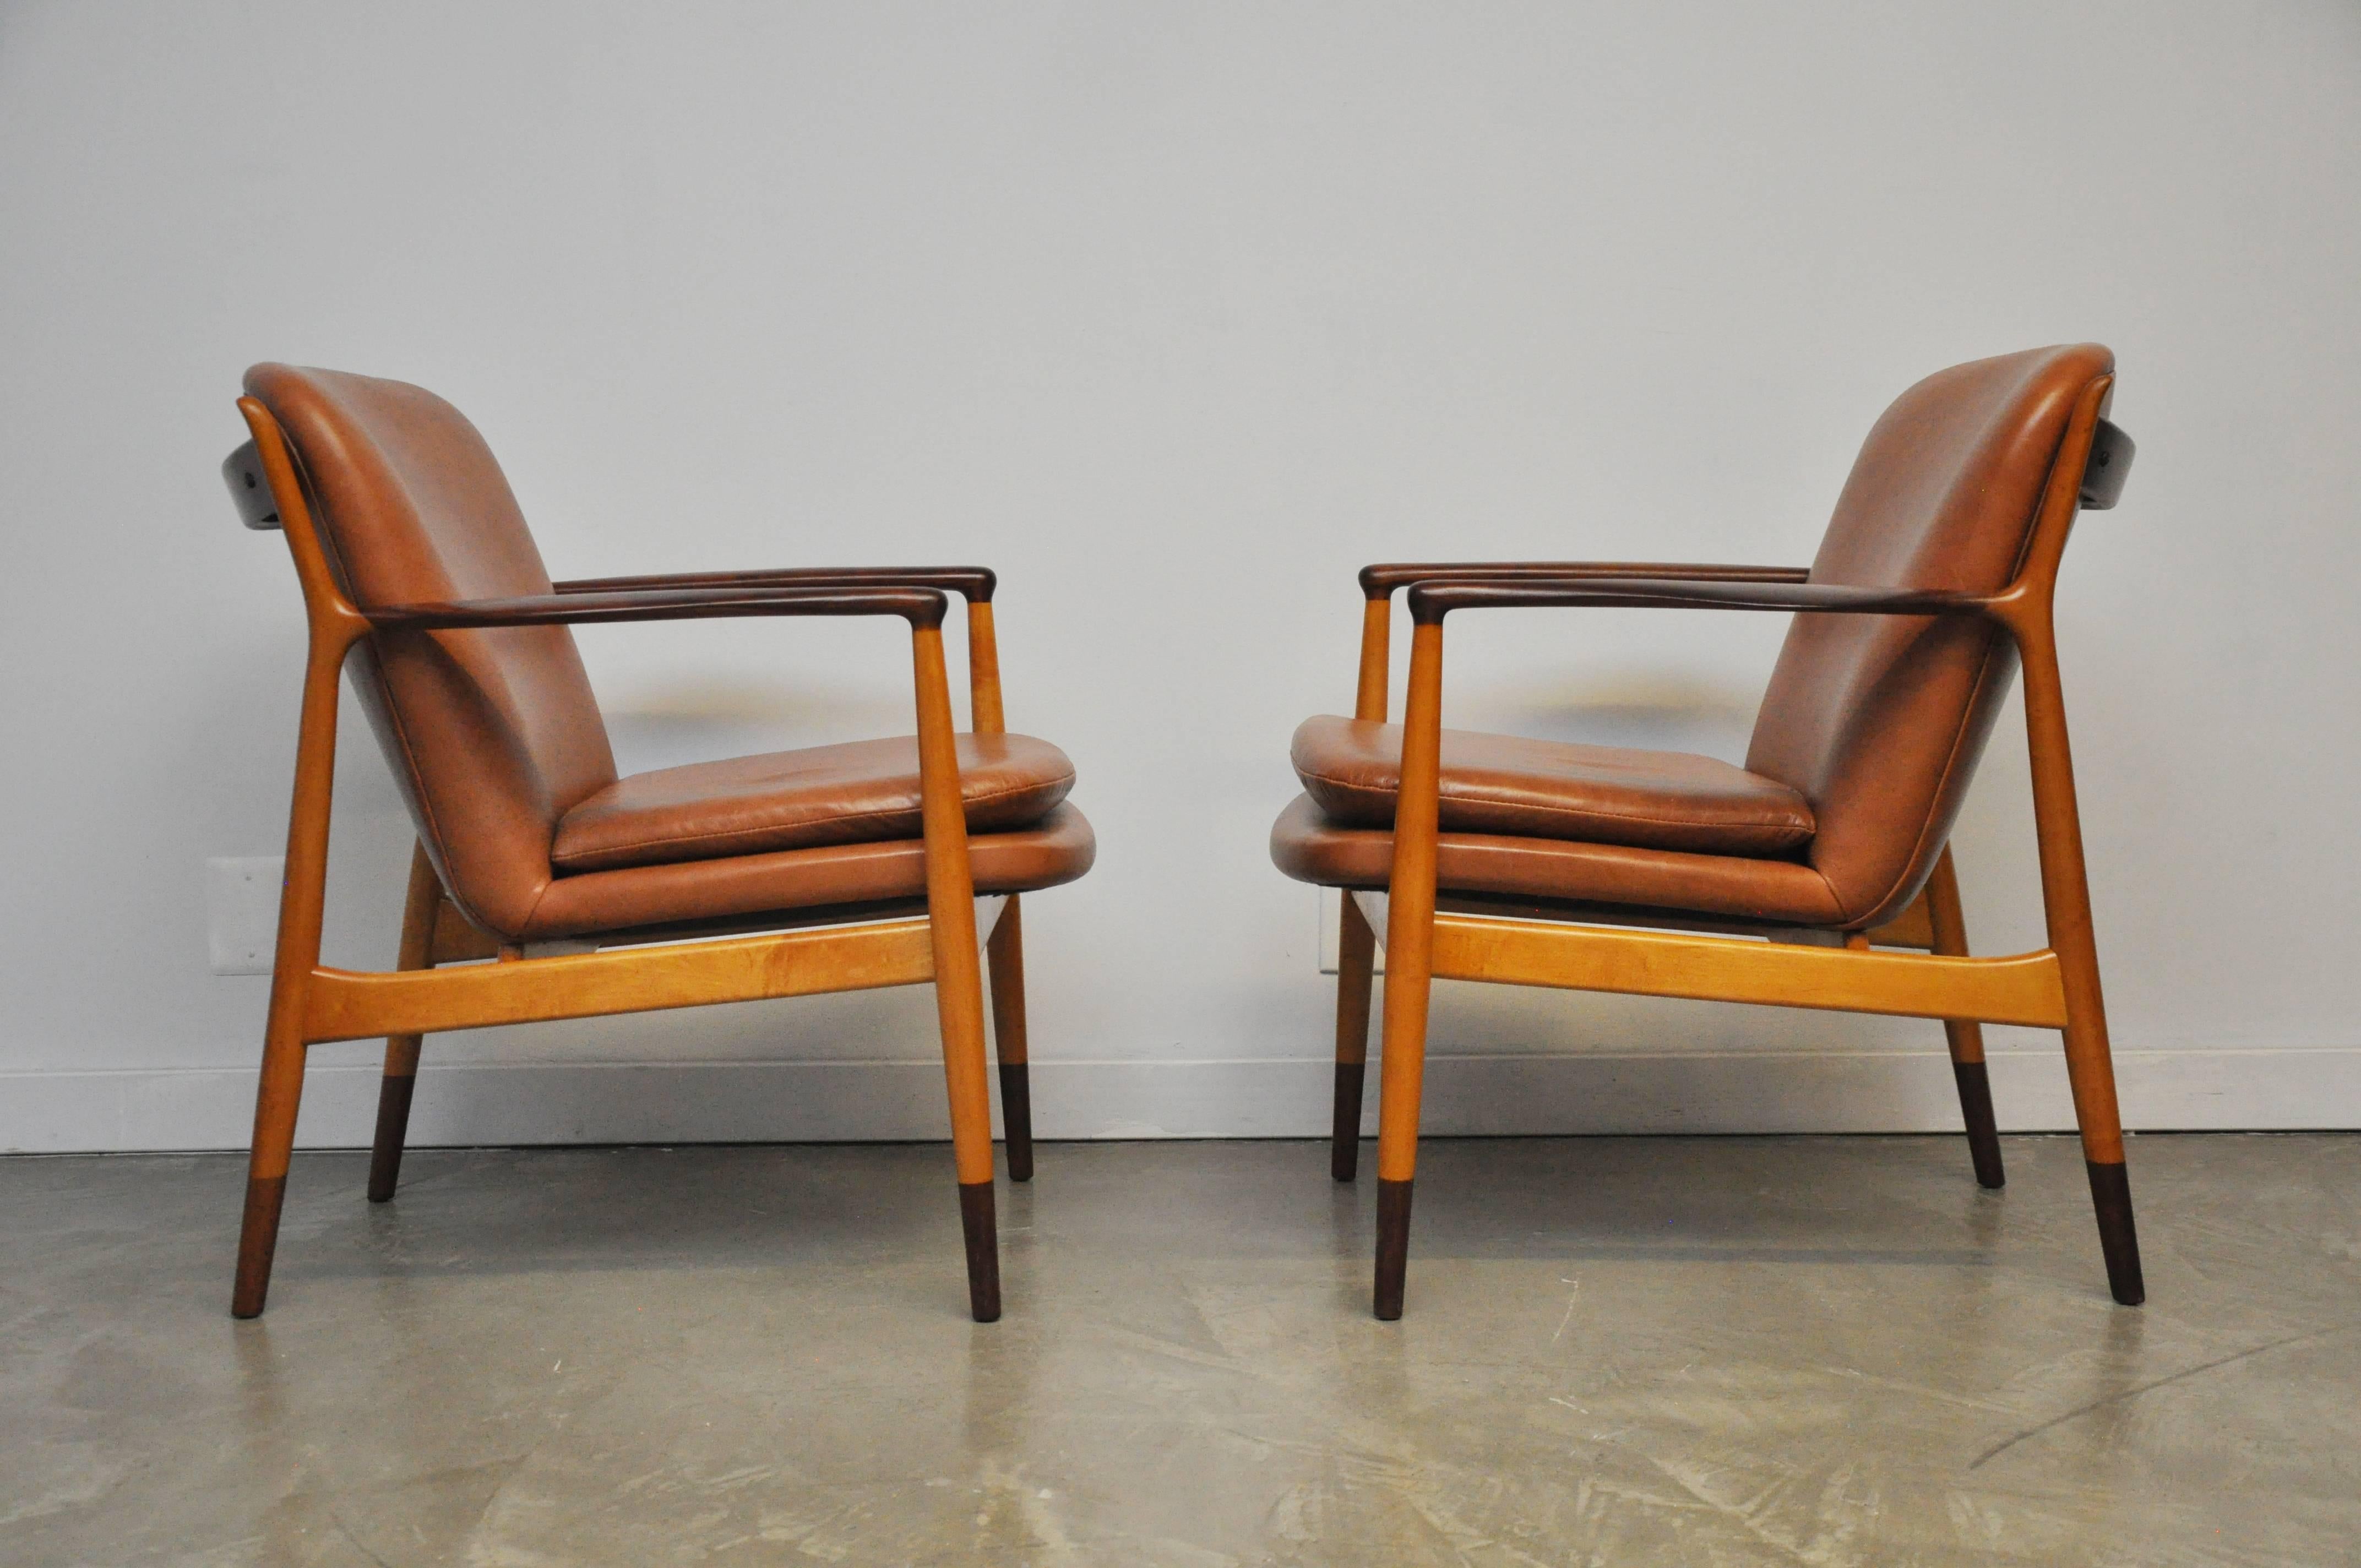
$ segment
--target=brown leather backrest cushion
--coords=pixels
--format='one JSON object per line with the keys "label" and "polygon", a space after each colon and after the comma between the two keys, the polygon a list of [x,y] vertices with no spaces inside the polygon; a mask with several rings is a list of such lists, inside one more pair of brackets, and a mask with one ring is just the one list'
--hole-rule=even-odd
{"label": "brown leather backrest cushion", "polygon": [[[356,686],[447,889],[470,916],[498,933],[521,931],[551,876],[550,851],[559,817],[617,777],[608,738],[570,631],[552,627],[373,635],[356,651]],[[265,363],[247,372],[246,389],[267,406],[292,441],[329,553],[346,591],[359,607],[547,594],[552,583],[504,475],[478,433],[455,407],[422,389],[396,381]]]}
{"label": "brown leather backrest cushion", "polygon": [[[2014,642],[1986,623],[1962,617],[1934,620],[1829,614],[1796,616],[1766,692],[1745,766],[1797,789],[1812,806],[1819,825],[1809,853],[1851,921],[1882,920],[1916,894],[1941,849],[2017,666]],[[1811,570],[1813,583],[1991,592],[2006,585],[2022,559],[2048,477],[2078,397],[2114,363],[2106,347],[2082,345],[2039,349],[1958,366],[1921,380],[1894,402],[1871,432],[1850,473]]]}

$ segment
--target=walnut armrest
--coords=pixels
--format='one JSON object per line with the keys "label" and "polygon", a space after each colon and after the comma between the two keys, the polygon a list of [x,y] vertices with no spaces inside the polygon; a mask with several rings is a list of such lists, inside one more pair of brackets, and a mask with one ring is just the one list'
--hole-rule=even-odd
{"label": "walnut armrest", "polygon": [[1582,578],[1599,577],[1776,583],[1802,583],[1808,578],[1808,568],[1759,565],[1591,562],[1502,562],[1495,563],[1397,563],[1371,565],[1361,569],[1357,578],[1367,599],[1388,599],[1394,590],[1422,581],[1440,582],[1541,578]]}
{"label": "walnut armrest", "polygon": [[1418,581],[1406,595],[1411,617],[1418,625],[1436,624],[1451,610],[1490,608],[1577,607],[1695,609],[1799,612],[1928,615],[1993,612],[1997,602],[1990,597],[1948,590],[1912,590],[1791,581],[1751,582],[1631,578],[1598,581]]}
{"label": "walnut armrest", "polygon": [[566,595],[663,588],[882,587],[926,587],[957,592],[972,602],[991,602],[996,587],[996,573],[982,566],[953,566],[796,568],[631,576],[560,581],[553,585],[555,593]]}
{"label": "walnut armrest", "polygon": [[1364,567],[1357,576],[1366,599],[1355,714],[1359,718],[1382,720],[1387,713],[1388,654],[1392,596],[1396,588],[1465,583],[1496,584],[1639,580],[1659,585],[1682,581],[1752,584],[1802,585],[1808,579],[1808,568],[1753,565],[1593,562],[1497,562],[1493,563],[1379,563]]}
{"label": "walnut armrest", "polygon": [[[992,604],[997,575],[989,568],[972,565],[917,566],[786,568],[729,572],[703,572],[576,579],[553,584],[555,594],[568,598],[647,592],[806,593],[842,589],[876,590],[911,589],[958,592],[969,602],[967,653],[972,723],[977,733],[998,734],[1005,729]],[[787,611],[747,610],[741,613],[795,613]]]}
{"label": "walnut armrest", "polygon": [[384,631],[506,627],[766,616],[901,616],[916,627],[939,627],[949,609],[945,594],[933,587],[680,587],[566,592],[511,598],[394,606],[362,612],[372,630]]}

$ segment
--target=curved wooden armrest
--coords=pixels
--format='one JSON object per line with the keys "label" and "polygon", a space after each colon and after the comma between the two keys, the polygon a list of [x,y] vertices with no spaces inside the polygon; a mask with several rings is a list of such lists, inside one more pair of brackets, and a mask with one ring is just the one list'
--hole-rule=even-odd
{"label": "curved wooden armrest", "polygon": [[1397,563],[1371,565],[1361,569],[1357,578],[1367,599],[1388,599],[1394,590],[1422,581],[1444,582],[1540,578],[1637,577],[1656,580],[1701,580],[1731,582],[1802,583],[1808,578],[1808,568],[1729,565],[1587,562],[1502,562],[1495,563]]}
{"label": "curved wooden armrest", "polygon": [[833,588],[703,587],[573,592],[511,598],[393,606],[362,612],[373,630],[413,630],[765,616],[901,616],[916,627],[939,627],[948,611],[948,599],[938,588],[897,587]]}
{"label": "curved wooden armrest", "polygon": [[1652,608],[1915,615],[1991,613],[1994,601],[1988,597],[1947,590],[1911,590],[1801,582],[1743,582],[1629,578],[1606,581],[1529,581],[1417,582],[1406,595],[1412,620],[1419,624],[1436,624],[1452,609],[1548,607]]}
{"label": "curved wooden armrest", "polygon": [[894,587],[927,587],[957,592],[972,602],[990,602],[996,587],[996,573],[982,566],[935,566],[931,567],[825,567],[633,576],[570,580],[553,584],[555,592],[566,595],[663,588],[729,588]]}

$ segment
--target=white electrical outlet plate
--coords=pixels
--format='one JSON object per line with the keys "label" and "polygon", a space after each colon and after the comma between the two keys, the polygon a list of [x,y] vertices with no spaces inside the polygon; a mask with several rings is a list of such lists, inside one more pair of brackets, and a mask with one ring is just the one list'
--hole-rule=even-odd
{"label": "white electrical outlet plate", "polygon": [[284,875],[284,857],[224,858],[207,860],[206,898],[211,970],[215,975],[267,974],[272,971],[280,901]]}
{"label": "white electrical outlet plate", "polygon": [[[1335,889],[1317,888],[1319,973],[1336,974],[1340,961],[1342,894]],[[1381,940],[1374,955],[1373,972],[1381,974],[1385,971],[1383,945]]]}

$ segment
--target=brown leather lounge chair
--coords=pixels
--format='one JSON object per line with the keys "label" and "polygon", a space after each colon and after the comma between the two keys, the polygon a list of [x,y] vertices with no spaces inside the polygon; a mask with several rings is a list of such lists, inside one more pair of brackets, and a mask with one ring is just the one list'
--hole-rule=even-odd
{"label": "brown leather lounge chair", "polygon": [[[1295,734],[1291,759],[1306,790],[1277,821],[1271,854],[1290,877],[1344,890],[1333,1174],[1355,1176],[1374,940],[1386,941],[1375,1308],[1379,1319],[1401,1314],[1430,986],[1434,977],[1943,1018],[1980,1182],[2003,1183],[1979,1022],[2061,1028],[2109,1281],[2117,1302],[2144,1297],[2100,987],[2052,625],[2055,575],[2079,506],[2112,506],[2132,459],[2132,443],[2104,419],[2114,378],[2111,352],[2085,344],[2022,353],[1945,369],[1903,393],[1869,434],[1810,569],[1589,563],[1373,565],[1359,575],[1367,601],[1356,718],[1312,718]],[[1704,757],[1545,742],[1441,729],[1443,623],[1451,611],[1512,607],[1613,607],[1793,612],[1743,770]],[[1969,958],[1946,839],[2021,658],[2048,947],[2019,957]],[[1389,599],[1404,587],[1414,630],[1404,724],[1386,723]]]}
{"label": "brown leather lounge chair", "polygon": [[[791,570],[552,582],[500,467],[475,428],[452,406],[413,385],[268,364],[248,371],[239,406],[254,436],[224,467],[249,525],[284,529],[311,629],[285,875],[233,1313],[252,1318],[265,1302],[306,1056],[312,1043],[387,1036],[388,1048],[368,1197],[381,1202],[394,1191],[422,1036],[428,1032],[922,982],[936,983],[973,1317],[997,1318],[999,1291],[978,940],[978,895],[1005,895],[988,946],[1011,1179],[1032,1174],[1018,895],[1081,877],[1094,858],[1091,828],[1065,800],[1073,770],[1055,746],[1004,731],[988,569]],[[917,735],[679,767],[620,779],[570,624],[740,616],[899,616],[912,628]],[[356,686],[419,830],[397,972],[361,973],[321,966],[320,938],[340,674],[350,654]],[[941,641],[949,588],[968,600],[972,733],[954,733]]]}

